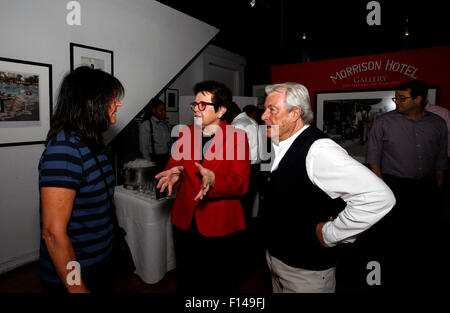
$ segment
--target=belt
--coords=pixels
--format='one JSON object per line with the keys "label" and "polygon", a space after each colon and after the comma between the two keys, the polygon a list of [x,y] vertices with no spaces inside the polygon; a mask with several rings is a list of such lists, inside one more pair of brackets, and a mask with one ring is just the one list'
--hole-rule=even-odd
{"label": "belt", "polygon": [[423,183],[436,182],[436,177],[432,176],[423,177],[415,178],[410,178],[400,177],[388,174],[383,174],[383,178],[391,179],[399,181],[410,182]]}

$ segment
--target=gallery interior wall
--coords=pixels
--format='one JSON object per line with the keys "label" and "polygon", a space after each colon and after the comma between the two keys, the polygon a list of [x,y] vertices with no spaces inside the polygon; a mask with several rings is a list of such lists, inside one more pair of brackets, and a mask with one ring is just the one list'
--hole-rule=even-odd
{"label": "gallery interior wall", "polygon": [[[93,1],[79,0],[81,7],[81,26],[69,26],[66,22],[66,17],[69,12],[65,7],[69,1],[53,0],[0,0],[0,57],[52,64],[53,74],[53,100],[62,78],[69,70],[69,43],[73,42],[114,51],[114,73],[125,86],[124,105],[119,109],[117,124],[104,134],[107,143],[140,111],[150,98],[160,92],[171,80],[217,33],[217,29],[152,0],[99,0]],[[39,145],[16,146],[0,147],[0,273],[6,271],[37,258],[39,245],[39,203],[37,165],[44,146]]]}
{"label": "gallery interior wall", "polygon": [[431,86],[440,86],[439,105],[450,109],[450,52],[450,46],[437,47],[355,57],[275,66],[271,68],[271,77],[272,83],[293,82],[301,83],[308,88],[313,109],[315,105],[315,92],[351,90],[365,90],[394,88],[404,82],[415,79],[424,80]]}
{"label": "gallery interior wall", "polygon": [[[181,97],[188,96],[193,96],[193,88],[194,84],[200,81],[208,79],[215,80],[225,83],[232,91],[234,96],[242,96],[244,93],[244,75],[246,60],[244,57],[231,52],[225,49],[209,44],[178,76],[169,87],[178,91],[180,97],[179,102],[179,112],[167,112],[167,116],[171,125],[175,125],[192,120],[192,112],[189,107],[182,106],[189,104],[181,101]],[[218,72],[212,69],[220,69]]]}

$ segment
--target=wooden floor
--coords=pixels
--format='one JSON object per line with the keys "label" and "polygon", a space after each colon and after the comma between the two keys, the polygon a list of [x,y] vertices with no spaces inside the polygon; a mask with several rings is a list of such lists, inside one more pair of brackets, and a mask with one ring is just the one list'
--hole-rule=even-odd
{"label": "wooden floor", "polygon": [[[247,257],[243,257],[242,266],[240,272],[241,276],[238,293],[251,294],[264,294],[271,293],[271,289],[270,274],[264,259],[264,251],[257,244],[253,244],[254,249],[249,249]],[[38,276],[38,262],[33,262],[11,271],[4,274],[0,275],[0,293],[41,293],[42,291]],[[176,293],[176,268],[166,274],[162,280],[155,284],[148,284],[144,282],[135,274],[121,278],[116,284],[115,289],[117,293]]]}
{"label": "wooden floor", "polygon": [[[272,291],[270,273],[265,260],[265,251],[257,237],[249,237],[253,238],[246,244],[249,248],[244,252],[247,254],[242,256],[242,264],[240,272],[240,282],[238,292],[241,294],[270,294]],[[336,278],[336,293],[367,293],[378,292],[377,286],[368,286],[366,282],[367,271],[366,268],[366,263],[355,263],[356,255],[350,251],[350,253],[346,253],[347,257],[340,262],[337,267]],[[0,293],[25,293],[30,294],[42,292],[38,275],[38,262],[34,262],[0,275]],[[177,283],[176,280],[176,268],[166,274],[162,280],[155,284],[149,284],[145,283],[135,274],[124,277],[117,281],[115,288],[116,293],[159,294],[172,294],[176,292]]]}
{"label": "wooden floor", "polygon": [[[37,273],[38,269],[38,262],[33,262],[4,274],[0,276],[0,293],[41,293],[42,291]],[[115,288],[116,293],[176,293],[176,269],[168,272],[162,280],[155,284],[146,284],[135,274],[124,277],[117,281]],[[250,294],[250,293],[261,294],[271,293],[271,287],[267,269],[264,264],[254,264],[248,268],[242,277],[239,289],[239,293]]]}

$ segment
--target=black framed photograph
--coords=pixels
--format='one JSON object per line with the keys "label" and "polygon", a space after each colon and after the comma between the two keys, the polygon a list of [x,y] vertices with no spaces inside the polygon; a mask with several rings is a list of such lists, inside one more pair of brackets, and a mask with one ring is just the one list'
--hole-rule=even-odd
{"label": "black framed photograph", "polygon": [[113,51],[91,46],[83,45],[70,42],[70,69],[71,71],[80,66],[89,66],[93,68],[102,70],[114,76],[114,64]]}
{"label": "black framed photograph", "polygon": [[[380,89],[376,90],[333,91],[315,92],[315,102],[316,106],[314,111],[315,117],[315,125],[339,144],[354,158],[362,163],[365,163],[367,146],[368,135],[374,120],[381,114],[395,109],[396,106],[392,99],[395,95],[395,89]],[[428,97],[428,101],[434,104],[438,104],[439,96],[439,87],[429,87]]]}
{"label": "black framed photograph", "polygon": [[167,89],[165,93],[165,97],[166,111],[171,112],[177,112],[179,109],[179,94],[177,89]]}
{"label": "black framed photograph", "polygon": [[0,57],[0,146],[6,146],[39,144],[44,143],[50,127],[50,119],[52,112],[52,65],[48,64]]}

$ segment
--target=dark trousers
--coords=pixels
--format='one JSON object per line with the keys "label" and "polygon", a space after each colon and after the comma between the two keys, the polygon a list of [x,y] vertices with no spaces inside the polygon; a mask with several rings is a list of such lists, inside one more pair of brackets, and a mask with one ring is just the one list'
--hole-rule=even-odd
{"label": "dark trousers", "polygon": [[255,165],[251,165],[251,170],[249,180],[249,184],[248,191],[241,199],[241,203],[243,207],[244,213],[246,220],[246,224],[249,225],[249,221],[251,220],[251,216],[253,209],[253,205],[256,194],[258,190],[259,179],[260,175],[260,164],[253,164]]}
{"label": "dark trousers", "polygon": [[174,240],[177,263],[177,292],[184,294],[232,294],[237,292],[239,280],[239,273],[241,253],[241,244],[242,230],[225,236],[215,237],[206,237],[200,234],[197,227],[194,216],[193,221],[189,230],[185,231],[175,226],[173,228]]}
{"label": "dark trousers", "polygon": [[[115,275],[113,270],[111,261],[108,261],[103,264],[90,269],[81,269],[83,281],[87,288],[91,293],[100,294],[104,294],[113,293],[114,291]],[[66,287],[61,283],[54,283],[45,281],[41,279],[41,284],[43,293],[54,294],[67,294],[68,292]]]}
{"label": "dark trousers", "polygon": [[396,197],[396,204],[386,216],[364,234],[362,244],[365,258],[380,262],[382,286],[385,291],[394,292],[399,290],[420,291],[439,290],[440,281],[447,275],[447,265],[443,262],[447,244],[439,234],[439,207],[438,202],[439,194],[435,178],[419,180],[400,178],[388,175],[383,175],[384,180],[391,189]]}

